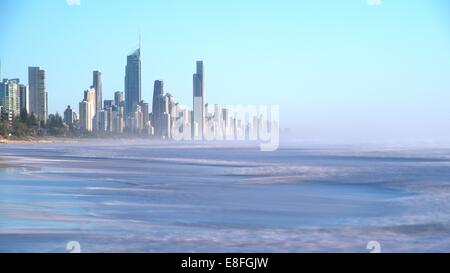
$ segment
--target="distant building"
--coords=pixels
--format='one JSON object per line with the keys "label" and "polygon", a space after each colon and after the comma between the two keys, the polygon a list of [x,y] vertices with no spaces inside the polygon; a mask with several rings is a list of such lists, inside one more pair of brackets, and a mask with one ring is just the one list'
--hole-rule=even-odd
{"label": "distant building", "polygon": [[137,106],[141,100],[141,69],[140,48],[133,53],[127,57],[126,73],[125,80],[125,114],[128,118],[133,116]]}
{"label": "distant building", "polygon": [[95,110],[96,104],[96,98],[95,89],[91,88],[84,92],[84,99],[79,105],[79,111],[80,125],[81,129],[83,129],[87,131],[92,131],[94,127],[93,124],[93,120],[96,113],[96,108]]}
{"label": "distant building", "polygon": [[113,115],[113,107],[115,106],[112,106],[108,108],[105,108],[105,110],[107,118],[107,122],[106,131],[111,132],[113,131],[113,119],[112,121]]}
{"label": "distant building", "polygon": [[196,72],[193,76],[193,111],[192,131],[192,135],[193,139],[203,139],[204,135],[205,112],[204,89],[204,67],[202,61],[197,61],[196,66]]}
{"label": "distant building", "polygon": [[119,106],[118,108],[117,106],[117,110],[112,112],[112,132],[119,134],[123,133],[125,125],[124,122],[124,108],[123,106]]}
{"label": "distant building", "polygon": [[166,105],[164,110],[172,116],[170,117],[175,117],[176,115],[176,104],[174,96],[173,96],[169,93],[168,92],[165,96],[166,98],[165,103],[166,101]]}
{"label": "distant building", "polygon": [[0,104],[2,107],[3,111],[10,113],[14,115],[19,115],[20,113],[20,106],[19,87],[18,80],[12,80],[4,79],[0,84]]}
{"label": "distant building", "polygon": [[[175,102],[175,98],[169,93],[168,92],[165,96],[165,101],[166,105],[164,111],[169,114],[170,123],[169,124],[169,131],[172,132],[173,127],[176,121],[176,119],[178,114],[177,103]],[[173,137],[172,136],[172,133],[170,133],[169,138]]]}
{"label": "distant building", "polygon": [[64,112],[64,120],[65,124],[71,127],[73,126],[75,121],[74,117],[74,113],[73,110],[69,104]]}
{"label": "distant building", "polygon": [[160,119],[161,114],[164,112],[161,108],[162,102],[161,103],[162,98],[164,95],[164,82],[160,80],[156,80],[154,83],[153,101],[152,106],[152,120],[151,122],[154,128],[156,136],[160,132],[158,124]]}
{"label": "distant building", "polygon": [[73,117],[74,123],[75,125],[78,121],[79,123],[79,117],[78,113],[74,111],[73,113]]}
{"label": "distant building", "polygon": [[233,137],[231,136],[235,136],[232,133],[232,120],[229,109],[222,109],[222,120],[223,124],[222,128],[224,137],[225,139],[229,139]]}
{"label": "distant building", "polygon": [[21,111],[25,110],[28,114],[30,112],[29,109],[29,93],[28,86],[21,84],[19,86],[19,93],[20,111]]}
{"label": "distant building", "polygon": [[150,127],[149,114],[149,104],[144,101],[141,101],[140,107],[141,105],[142,118],[143,128],[146,129]]}
{"label": "distant building", "polygon": [[123,92],[119,91],[117,91],[116,93],[115,91],[114,97],[114,101],[116,106],[123,106],[124,99],[124,95]]}
{"label": "distant building", "polygon": [[[103,109],[107,109],[112,107],[115,106],[115,101],[113,100],[104,100],[104,102]],[[98,108],[97,110],[99,110]]]}
{"label": "distant building", "polygon": [[161,124],[161,135],[163,139],[170,139],[171,137],[171,124],[170,113],[169,115],[166,111],[161,117],[160,126]]}
{"label": "distant building", "polygon": [[94,123],[96,127],[95,130],[104,132],[108,130],[108,122],[107,111],[103,110],[99,110],[101,111],[97,111],[96,115],[94,118],[95,122]]}
{"label": "distant building", "polygon": [[48,119],[48,96],[46,88],[46,72],[39,67],[28,67],[28,77],[29,99],[29,107],[30,113],[32,113],[36,116],[39,121],[46,123]]}
{"label": "distant building", "polygon": [[223,128],[222,123],[223,125],[222,118],[222,112],[219,105],[217,104],[214,105],[213,123],[214,131],[214,135],[216,139],[223,139]]}
{"label": "distant building", "polygon": [[[160,138],[164,138],[166,139],[171,138],[172,134],[167,132],[172,130],[178,116],[178,104],[170,93],[164,94],[164,85],[163,81],[157,80],[154,85],[153,100],[151,118],[151,125],[153,128],[151,134]],[[167,123],[167,119],[170,121]]]}
{"label": "distant building", "polygon": [[93,71],[93,88],[95,89],[96,97],[96,111],[98,111],[102,110],[102,74],[100,71],[96,70],[97,71]]}
{"label": "distant building", "polygon": [[80,129],[88,131],[92,131],[92,120],[90,120],[89,108],[90,108],[89,104],[90,103],[84,100],[83,101],[79,103],[79,121]]}
{"label": "distant building", "polygon": [[138,133],[139,133],[142,131],[143,127],[143,117],[141,107],[142,106],[138,105],[137,104],[133,119],[135,123],[133,124],[132,129],[133,127],[133,132]]}

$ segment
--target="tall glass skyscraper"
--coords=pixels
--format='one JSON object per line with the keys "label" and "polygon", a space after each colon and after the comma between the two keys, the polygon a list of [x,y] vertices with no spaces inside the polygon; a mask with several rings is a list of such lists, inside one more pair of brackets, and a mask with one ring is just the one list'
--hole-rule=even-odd
{"label": "tall glass skyscraper", "polygon": [[132,54],[127,57],[126,73],[125,80],[125,113],[127,117],[133,116],[137,105],[141,102],[141,70],[140,47]]}
{"label": "tall glass skyscraper", "polygon": [[204,133],[205,112],[204,91],[204,70],[203,61],[197,61],[196,66],[196,72],[193,76],[193,118],[192,127],[191,131],[193,139],[203,139]]}
{"label": "tall glass skyscraper", "polygon": [[29,67],[28,72],[29,94],[29,105],[30,113],[32,113],[37,117],[39,121],[47,122],[48,118],[48,112],[46,84],[46,74],[45,70],[40,69],[40,67]]}
{"label": "tall glass skyscraper", "polygon": [[97,71],[93,71],[93,86],[95,90],[96,94],[96,111],[101,111],[102,109],[103,100],[102,99],[102,74],[101,72],[96,70]]}
{"label": "tall glass skyscraper", "polygon": [[161,114],[164,112],[162,108],[161,110],[161,105],[160,101],[161,99],[164,95],[164,82],[160,80],[156,80],[154,83],[153,101],[152,106],[152,120],[151,122],[157,136],[160,130],[159,123],[161,116]]}

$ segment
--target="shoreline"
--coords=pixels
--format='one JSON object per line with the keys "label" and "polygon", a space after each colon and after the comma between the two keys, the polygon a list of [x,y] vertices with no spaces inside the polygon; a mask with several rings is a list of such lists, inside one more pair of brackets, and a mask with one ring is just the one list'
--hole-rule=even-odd
{"label": "shoreline", "polygon": [[17,144],[43,144],[66,143],[70,143],[89,142],[93,141],[112,140],[150,140],[152,139],[144,138],[110,137],[31,137],[19,138],[7,139],[0,137],[0,145]]}
{"label": "shoreline", "polygon": [[[89,143],[101,142],[111,142],[115,141],[122,142],[132,142],[141,143],[141,142],[157,144],[172,144],[167,147],[181,147],[187,145],[192,145],[192,147],[201,147],[205,146],[231,148],[260,148],[260,142],[250,142],[246,141],[240,142],[224,140],[208,142],[186,141],[162,140],[149,137],[129,136],[120,136],[76,137],[57,137],[53,136],[13,138],[10,139],[0,136],[0,147],[8,145],[63,144]],[[372,152],[407,150],[433,150],[437,149],[450,150],[450,143],[440,143],[436,142],[426,143],[419,143],[415,144],[409,143],[400,144],[396,143],[374,143],[370,142],[364,143],[337,143],[298,141],[281,141],[279,144],[279,149],[288,148],[317,149],[349,149],[366,150]]]}
{"label": "shoreline", "polygon": [[32,138],[22,138],[10,139],[0,138],[0,145],[17,144],[46,144],[57,143],[70,142],[74,142],[77,140],[75,139],[67,138],[47,137],[41,137],[43,138],[38,137],[34,137]]}
{"label": "shoreline", "polygon": [[182,141],[178,142],[174,141],[161,140],[152,138],[138,137],[128,137],[83,137],[79,138],[75,137],[38,137],[20,138],[10,139],[0,138],[0,147],[3,145],[18,145],[53,144],[61,144],[68,143],[66,144],[87,143],[106,142],[108,143],[116,141],[116,142],[139,143],[146,142],[144,143],[163,144],[177,144],[175,145],[166,145],[169,147],[182,147],[186,145],[193,145],[193,147],[202,147],[206,145],[210,145],[212,147],[236,147],[240,148],[245,147],[259,147],[259,143],[251,143],[247,142],[239,143],[225,141],[221,142],[209,142],[211,143]]}

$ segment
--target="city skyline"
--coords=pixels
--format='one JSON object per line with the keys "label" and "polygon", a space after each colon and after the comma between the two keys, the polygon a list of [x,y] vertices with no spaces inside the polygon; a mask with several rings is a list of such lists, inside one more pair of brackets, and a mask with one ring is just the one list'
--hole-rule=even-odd
{"label": "city skyline", "polygon": [[[8,121],[7,129],[10,136],[23,133],[14,131],[16,121],[24,122],[24,112],[36,118],[41,126],[37,128],[37,133],[45,135],[48,131],[55,132],[59,131],[62,136],[73,135],[82,136],[87,134],[91,136],[120,135],[124,134],[146,136],[156,139],[174,140],[227,141],[261,141],[261,151],[272,151],[278,149],[280,129],[279,118],[279,107],[271,105],[248,106],[232,105],[222,105],[215,103],[213,108],[209,108],[209,103],[205,100],[204,75],[204,63],[200,60],[196,61],[192,84],[192,108],[181,104],[175,100],[173,95],[164,91],[164,81],[155,79],[152,106],[150,110],[150,104],[141,98],[141,72],[140,47],[132,54],[127,56],[127,61],[124,80],[125,92],[116,91],[113,99],[102,99],[102,73],[98,70],[93,70],[93,81],[89,88],[85,90],[83,98],[78,105],[78,114],[69,104],[62,114],[55,113],[49,120],[46,71],[40,67],[29,67],[29,85],[32,92],[28,93],[28,86],[20,84],[20,79],[4,79],[0,84],[0,107],[3,120]],[[60,124],[58,129],[53,128],[54,124]],[[29,129],[34,129],[27,125],[23,123]]]}
{"label": "city skyline", "polygon": [[[446,101],[450,87],[445,75],[450,67],[448,16],[443,12],[449,8],[448,1],[382,1],[380,6],[371,6],[365,1],[354,0],[343,3],[286,1],[281,6],[272,3],[234,2],[209,4],[205,0],[188,4],[181,1],[148,3],[141,1],[132,1],[133,5],[141,7],[125,15],[120,12],[126,8],[124,2],[106,6],[102,1],[84,1],[78,6],[68,6],[65,1],[56,1],[43,4],[37,1],[6,1],[0,4],[5,13],[0,22],[0,31],[7,36],[15,37],[17,41],[13,48],[9,43],[0,45],[4,78],[26,78],[26,67],[36,65],[43,67],[50,76],[47,89],[51,96],[49,111],[62,113],[68,103],[75,107],[79,101],[79,93],[92,79],[92,71],[98,70],[103,72],[103,96],[110,99],[117,90],[123,91],[124,56],[131,54],[142,33],[142,99],[151,102],[154,79],[164,79],[168,93],[175,94],[180,102],[189,102],[192,79],[189,72],[195,59],[208,61],[208,79],[206,83],[209,101],[227,104],[280,104],[282,128],[292,128],[302,139],[341,139],[348,142],[357,141],[425,140],[434,141],[450,139],[450,131],[445,125],[450,115]],[[27,10],[34,10],[37,15],[43,9],[48,10],[53,20],[41,22]],[[83,18],[97,12],[104,19],[92,27]],[[13,28],[5,28],[13,13],[15,18],[21,18]],[[42,41],[30,47],[27,41],[37,37]],[[155,19],[146,19],[144,13],[151,10]],[[20,36],[24,29],[31,29],[27,37]],[[50,22],[61,22],[60,26],[46,25]],[[236,20],[227,21],[224,17]],[[65,36],[67,29],[71,34]]]}

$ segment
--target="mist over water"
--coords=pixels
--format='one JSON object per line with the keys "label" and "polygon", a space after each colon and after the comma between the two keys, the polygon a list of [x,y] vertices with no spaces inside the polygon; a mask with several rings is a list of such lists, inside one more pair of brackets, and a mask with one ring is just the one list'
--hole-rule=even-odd
{"label": "mist over water", "polygon": [[379,241],[384,252],[410,251],[415,252],[450,251],[450,149],[415,148],[364,148],[333,146],[311,148],[295,145],[283,146],[276,152],[261,152],[257,146],[241,145],[212,145],[185,143],[174,144],[139,141],[94,141],[77,143],[6,145],[0,147],[0,252],[65,252],[68,241],[79,241],[83,252],[307,252],[367,252],[366,246],[369,241]]}

